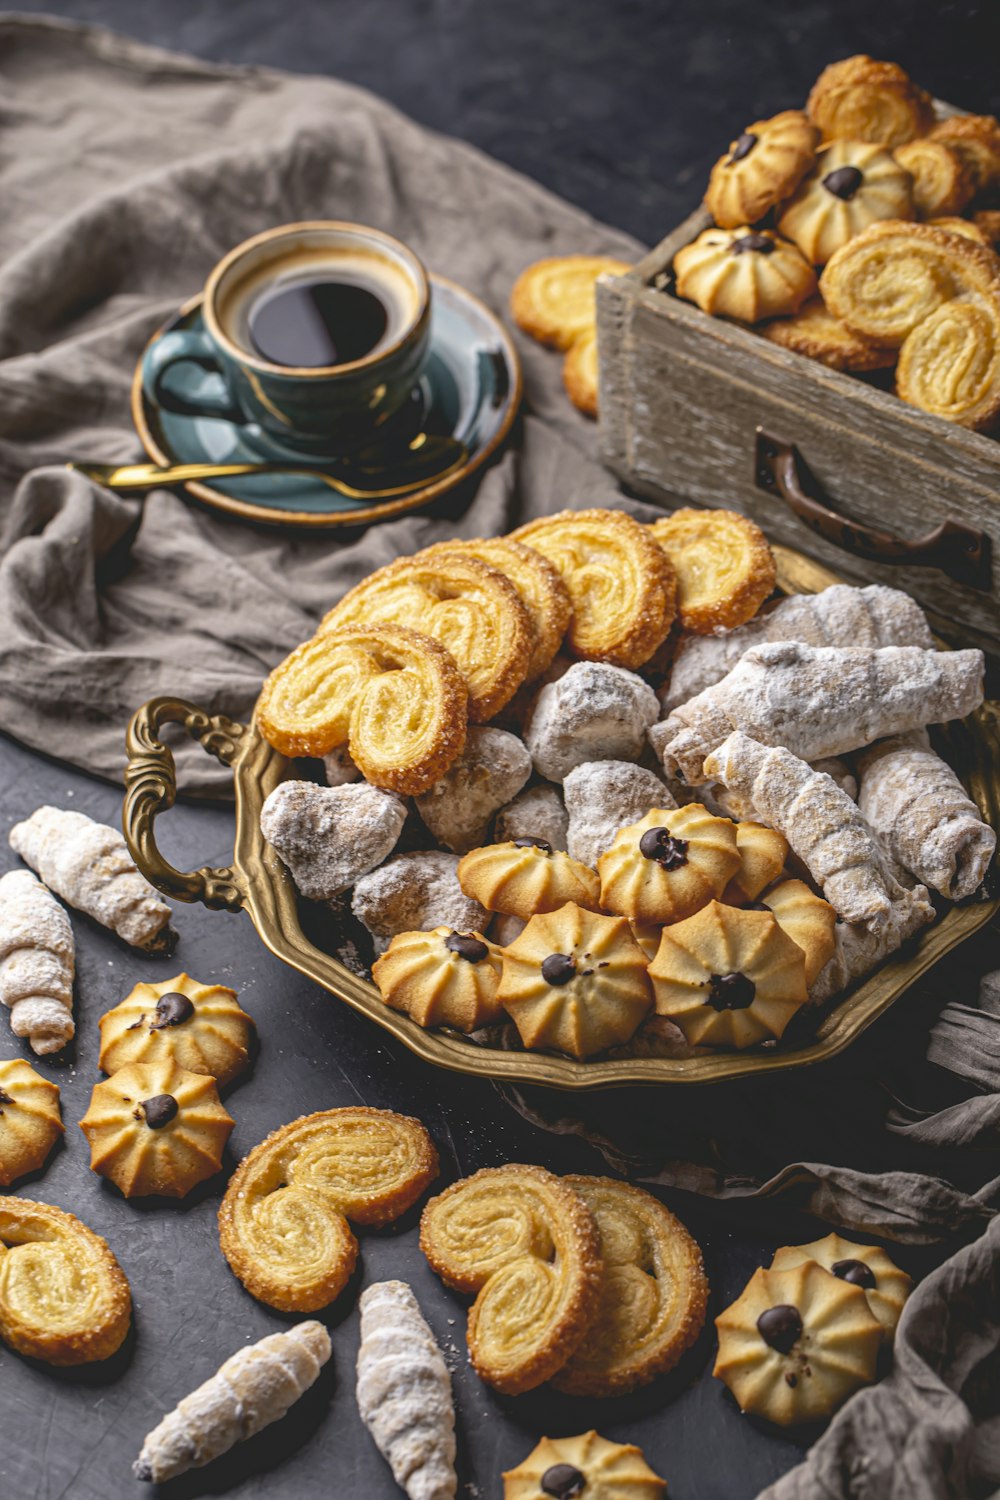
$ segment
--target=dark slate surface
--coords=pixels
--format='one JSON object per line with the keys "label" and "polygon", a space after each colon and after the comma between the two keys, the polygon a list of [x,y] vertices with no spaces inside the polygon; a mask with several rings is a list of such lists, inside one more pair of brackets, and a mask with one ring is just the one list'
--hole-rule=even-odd
{"label": "dark slate surface", "polygon": [[[897,58],[937,94],[976,109],[995,108],[996,6],[817,1],[771,5],[534,0],[371,0],[318,4],[305,0],[171,0],[170,5],[136,7],[130,0],[82,0],[59,11],[209,57],[334,73],[376,89],[419,120],[467,138],[601,216],[652,242],[694,205],[710,161],[745,120],[800,100],[825,61],[856,49]],[[129,1203],[90,1172],[78,1124],[96,1078],[97,1018],[141,978],[164,978],[181,968],[234,986],[260,1026],[261,1048],[254,1072],[226,1100],[237,1121],[228,1165],[272,1128],[300,1112],[361,1101],[419,1114],[438,1141],[447,1178],[506,1160],[534,1160],[557,1170],[601,1171],[601,1161],[582,1142],[535,1131],[481,1083],[434,1072],[267,954],[245,918],[181,908],[176,966],[135,955],[85,918],[73,918],[78,944],[78,1047],[63,1068],[43,1067],[62,1085],[67,1137],[45,1172],[17,1189],[73,1210],[110,1239],[130,1279],[136,1304],[136,1328],[119,1357],[96,1371],[51,1371],[0,1351],[0,1487],[14,1500],[105,1500],[142,1493],[128,1472],[146,1429],[237,1346],[284,1324],[245,1293],[222,1261],[214,1225],[221,1182],[206,1185],[183,1204]],[[464,1308],[429,1272],[416,1245],[415,1214],[391,1231],[363,1234],[361,1275],[330,1315],[335,1357],[317,1386],[285,1422],[212,1467],[174,1482],[167,1495],[388,1500],[399,1493],[357,1416],[351,1388],[357,1340],[356,1284],[394,1275],[411,1281],[454,1369],[464,1495],[499,1496],[499,1472],[520,1460],[542,1432],[569,1433],[594,1425],[612,1439],[637,1441],[669,1481],[672,1500],[746,1500],[797,1460],[802,1444],[742,1418],[711,1374],[712,1340],[707,1333],[676,1374],[622,1402],[593,1403],[539,1394],[508,1401],[485,1389],[464,1362]],[[717,1312],[779,1243],[818,1231],[771,1207],[765,1215],[670,1198],[703,1244]],[[117,822],[120,793],[0,740],[0,833],[44,800]],[[228,862],[231,832],[226,810],[178,807],[162,824],[166,850],[181,866]],[[0,1016],[0,1056],[19,1051]],[[2,838],[0,870],[14,862]]]}

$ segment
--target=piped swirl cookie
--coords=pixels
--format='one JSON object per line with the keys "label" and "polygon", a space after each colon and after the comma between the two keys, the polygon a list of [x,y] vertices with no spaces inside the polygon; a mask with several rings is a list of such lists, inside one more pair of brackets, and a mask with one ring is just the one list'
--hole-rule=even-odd
{"label": "piped swirl cookie", "polygon": [[42,1166],[64,1130],[60,1110],[60,1092],[58,1086],[43,1077],[23,1058],[0,1062],[0,1186],[7,1187],[20,1178]]}
{"label": "piped swirl cookie", "polygon": [[820,152],[813,169],[778,214],[778,232],[796,244],[812,265],[825,265],[835,252],[872,223],[884,220],[912,220],[914,216],[911,176],[889,152],[877,146],[854,140],[835,142]]}
{"label": "piped swirl cookie", "polygon": [[519,1465],[503,1474],[505,1500],[576,1500],[661,1500],[667,1484],[650,1468],[637,1445],[613,1443],[591,1430],[580,1435],[553,1439],[545,1436]]}
{"label": "piped swirl cookie", "polygon": [[727,905],[742,906],[755,901],[762,891],[774,882],[782,872],[789,852],[788,840],[779,832],[761,823],[745,820],[736,824],[737,851],[740,857],[740,866],[726,887],[721,898]]}
{"label": "piped swirl cookie", "polygon": [[477,931],[460,932],[444,925],[429,931],[396,934],[385,953],[374,963],[371,974],[385,1004],[408,1015],[422,1027],[449,1026],[466,1033],[494,1024],[504,1013],[497,996],[501,958],[500,951]]}
{"label": "piped swirl cookie", "polygon": [[454,1184],[427,1204],[421,1218],[420,1245],[432,1268],[451,1289],[475,1297],[466,1326],[471,1363],[483,1380],[505,1394],[514,1395],[536,1388],[562,1368],[582,1343],[597,1313],[603,1276],[598,1227],[591,1212],[575,1190],[539,1166],[511,1165],[484,1169]]}
{"label": "piped swirl cookie", "polygon": [[475,723],[491,719],[509,700],[525,678],[535,644],[529,615],[514,585],[497,567],[461,550],[444,550],[437,554],[401,558],[375,571],[349,591],[322,620],[319,633],[382,623],[410,628],[438,641],[450,654],[467,684],[469,718]]}
{"label": "piped swirl cookie", "polygon": [[682,508],[652,523],[649,529],[656,542],[664,549],[677,576],[677,614],[682,629],[697,634],[710,634],[742,625],[752,618],[775,587],[776,567],[773,555],[762,530],[751,520],[735,511]]}
{"label": "piped swirl cookie", "polygon": [[368,781],[389,790],[416,795],[433,785],[462,751],[467,731],[468,695],[464,679],[450,652],[428,636],[401,626],[377,625],[323,632],[297,648],[267,678],[256,706],[256,721],[264,738],[284,755],[321,756],[344,744]]}
{"label": "piped swirl cookie", "polygon": [[598,859],[601,907],[641,924],[676,922],[690,915],[711,900],[719,897],[741,866],[734,822],[712,815],[702,804],[692,803],[679,808],[651,810],[643,819],[620,830],[610,848]]}
{"label": "piped swirl cookie", "polygon": [[678,296],[699,306],[706,313],[725,316],[752,325],[769,318],[791,315],[816,292],[816,276],[812,266],[795,244],[771,230],[750,228],[747,224],[729,229],[710,227],[676,253],[673,264]]}
{"label": "piped swirl cookie", "polygon": [[183,973],[158,983],[139,982],[122,1002],[100,1018],[101,1046],[98,1066],[109,1075],[132,1063],[148,1063],[168,1058],[189,1072],[210,1075],[222,1089],[248,1067],[250,1044],[255,1031],[253,1020],[240,1008],[235,991],[223,985],[203,984]]}
{"label": "piped swirl cookie", "polygon": [[458,863],[457,878],[464,894],[490,911],[516,916],[526,921],[535,914],[554,911],[570,901],[591,909],[599,906],[599,881],[596,872],[562,851],[553,849],[546,840],[532,836],[524,836],[504,843],[485,846],[471,851]]}
{"label": "piped swirl cookie", "polygon": [[625,918],[602,916],[568,902],[559,910],[531,917],[521,934],[501,951],[502,971],[497,998],[513,1019],[525,1047],[560,1051],[581,1059],[629,1040],[651,1008],[652,996],[647,975],[647,960]]}
{"label": "piped swirl cookie", "polygon": [[933,122],[933,106],[930,97],[912,81],[903,69],[894,63],[878,61],[862,53],[839,61],[824,69],[811,90],[807,105],[808,116],[821,128],[824,137],[876,143],[888,147],[894,147],[927,133]]}
{"label": "piped swirl cookie", "polygon": [[595,318],[595,284],[601,274],[622,275],[631,269],[628,263],[608,256],[569,255],[544,259],[529,266],[518,276],[511,293],[511,315],[522,330],[540,342],[561,349],[568,349],[594,326]]}
{"label": "piped swirl cookie", "polygon": [[390,1111],[354,1106],[300,1117],[275,1131],[249,1153],[233,1174],[219,1210],[220,1245],[233,1272],[254,1297],[282,1311],[315,1311],[328,1305],[342,1292],[354,1269],[359,1248],[348,1222],[377,1226],[392,1222],[413,1205],[438,1174],[438,1152],[421,1122]]}
{"label": "piped swirl cookie", "polygon": [[856,1244],[833,1232],[819,1240],[799,1246],[781,1248],[776,1251],[771,1266],[771,1271],[782,1271],[807,1261],[814,1261],[836,1277],[859,1287],[864,1291],[870,1310],[882,1327],[883,1342],[891,1344],[901,1313],[912,1288],[912,1279],[898,1267],[880,1246]]}
{"label": "piped swirl cookie", "polygon": [[805,976],[807,987],[811,987],[835,950],[836,912],[832,905],[814,892],[800,879],[785,879],[772,886],[760,898],[760,904],[771,912],[784,932],[792,939],[805,955]]}
{"label": "piped swirl cookie", "polygon": [[577,657],[634,669],[648,660],[665,639],[674,620],[676,581],[668,559],[640,524],[621,511],[598,508],[578,511],[565,511],[530,522],[513,533],[513,538],[541,552],[556,568],[568,590],[574,608],[566,643]]}
{"label": "piped swirl cookie", "polygon": [[128,1282],[107,1242],[73,1215],[49,1205],[14,1196],[0,1198],[0,1337],[18,1353],[58,1366],[78,1365],[107,1359],[117,1351],[127,1335],[131,1316],[131,1299]]}
{"label": "piped swirl cookie", "polygon": [[821,132],[802,110],[786,110],[768,119],[752,123],[730,144],[728,152],[719,158],[712,170],[705,202],[717,225],[728,228],[754,224],[779,202],[790,196],[813,163]]}

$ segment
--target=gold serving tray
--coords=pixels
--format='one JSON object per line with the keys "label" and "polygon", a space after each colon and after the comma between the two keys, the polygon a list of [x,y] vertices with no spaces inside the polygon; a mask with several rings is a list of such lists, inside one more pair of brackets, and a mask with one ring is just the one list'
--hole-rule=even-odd
{"label": "gold serving tray", "polygon": [[[393,1034],[418,1056],[445,1069],[502,1080],[581,1090],[632,1084],[704,1083],[810,1065],[840,1053],[942,957],[987,923],[1000,908],[1000,897],[952,907],[915,942],[850,991],[826,1013],[806,1045],[741,1052],[722,1051],[681,1059],[645,1057],[581,1062],[558,1055],[477,1045],[455,1032],[425,1030],[385,1005],[373,984],[357,976],[306,938],[300,922],[299,899],[288,871],[259,831],[260,810],[268,794],[294,771],[294,765],[269,746],[256,729],[174,698],[160,697],[140,707],[129,725],[123,828],[131,854],[145,877],[168,897],[231,911],[246,910],[267,947],[278,957]],[[182,873],[169,864],[156,846],[155,816],[172,806],[177,790],[173,756],[159,735],[166,722],[182,723],[192,738],[233,771],[236,805],[235,851],[232,866]],[[989,702],[966,720],[949,728],[948,754],[986,818],[1000,829],[1000,709]],[[786,593],[815,593],[840,580],[835,574],[792,550],[775,546],[779,588]]]}

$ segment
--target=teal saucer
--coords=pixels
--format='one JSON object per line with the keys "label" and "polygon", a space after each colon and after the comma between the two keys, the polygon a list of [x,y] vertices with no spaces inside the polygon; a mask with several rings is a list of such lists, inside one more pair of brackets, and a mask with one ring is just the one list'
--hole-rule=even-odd
{"label": "teal saucer", "polygon": [[[503,326],[485,304],[454,283],[434,275],[430,348],[427,364],[409,403],[394,420],[387,442],[405,442],[419,431],[458,438],[469,452],[465,463],[448,475],[404,496],[370,502],[345,498],[317,480],[291,474],[266,474],[185,484],[184,489],[204,503],[253,521],[313,526],[365,524],[420,507],[462,483],[496,451],[511,429],[521,395],[521,374],[518,356]],[[170,329],[201,327],[201,297],[186,304],[154,336],[137,367],[132,387],[132,413],[137,432],[150,459],[160,464],[195,462],[311,462],[252,425],[240,426],[215,417],[184,415],[168,411],[152,400],[147,374],[148,349]],[[186,363],[170,370],[170,387],[196,402],[198,390],[222,378]],[[364,481],[378,485],[377,476]]]}

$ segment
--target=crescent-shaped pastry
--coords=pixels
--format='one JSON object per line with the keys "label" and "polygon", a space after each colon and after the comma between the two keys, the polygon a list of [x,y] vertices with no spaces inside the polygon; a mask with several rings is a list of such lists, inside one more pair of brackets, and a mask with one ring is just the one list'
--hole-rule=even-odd
{"label": "crescent-shaped pastry", "polygon": [[682,508],[652,523],[649,529],[656,542],[664,549],[677,576],[677,614],[682,629],[697,634],[709,634],[738,627],[751,619],[775,587],[776,569],[773,554],[761,529],[751,520],[735,511]]}
{"label": "crescent-shaped pastry", "polygon": [[543,839],[529,835],[503,844],[490,845],[468,852],[459,863],[457,873],[459,883],[464,893],[490,911],[517,916],[526,921],[535,914],[555,911],[569,901],[593,910],[599,907],[599,879],[594,871],[566,853],[554,849]]}
{"label": "crescent-shaped pastry", "polygon": [[400,626],[373,626],[324,631],[299,647],[267,677],[256,706],[256,721],[264,738],[285,756],[320,756],[344,743],[367,779],[375,785],[404,794],[419,794],[435,783],[461,751],[466,739],[468,699],[464,680],[451,654],[434,639]]}
{"label": "crescent-shaped pastry", "polygon": [[786,110],[769,119],[753,122],[731,143],[728,152],[718,160],[712,170],[705,202],[717,225],[728,228],[754,224],[779,202],[791,194],[812,165],[821,132],[801,110]]}
{"label": "crescent-shaped pastry", "polygon": [[373,964],[372,977],[386,1005],[408,1015],[422,1027],[448,1026],[467,1033],[492,1024],[503,1016],[503,1008],[497,997],[501,960],[500,950],[476,931],[458,932],[444,925],[429,931],[396,934],[385,953]]}
{"label": "crescent-shaped pastry", "polygon": [[933,122],[933,105],[929,95],[915,85],[903,69],[894,63],[877,61],[862,53],[836,62],[824,69],[811,90],[807,104],[808,116],[821,128],[824,137],[876,143],[892,148],[927,133]]}
{"label": "crescent-shaped pastry", "polygon": [[778,231],[796,244],[810,262],[821,266],[830,260],[835,252],[874,221],[913,219],[912,178],[889,152],[878,146],[856,141],[837,141],[820,151],[814,168],[779,212]]}
{"label": "crescent-shaped pastry", "polygon": [[677,296],[697,304],[704,312],[751,324],[794,313],[817,291],[816,273],[797,245],[770,230],[754,229],[745,224],[731,229],[709,228],[676,253],[673,264]]}
{"label": "crescent-shaped pastry", "polygon": [[959,154],[945,140],[923,137],[897,146],[893,151],[896,161],[911,175],[914,206],[920,218],[929,219],[961,213],[973,195],[974,187],[972,175]]}
{"label": "crescent-shaped pastry", "polygon": [[514,1164],[480,1171],[452,1185],[426,1205],[421,1220],[420,1245],[432,1268],[451,1289],[476,1297],[468,1318],[467,1334],[471,1363],[483,1380],[504,1394],[515,1395],[536,1388],[562,1368],[581,1344],[597,1313],[603,1276],[598,1227],[591,1212],[576,1191],[540,1167]]}
{"label": "crescent-shaped pastry", "polygon": [[901,399],[926,411],[974,431],[990,431],[1000,418],[1000,276],[991,297],[966,297],[950,300],[912,330],[901,347],[896,373],[896,393]]}
{"label": "crescent-shaped pastry", "polygon": [[595,322],[595,287],[598,277],[604,274],[623,275],[631,269],[629,263],[607,256],[570,255],[543,259],[527,267],[517,278],[511,293],[511,314],[518,327],[540,342],[561,349],[567,349],[590,331]]}
{"label": "crescent-shaped pastry", "polygon": [[821,1239],[804,1245],[778,1248],[771,1263],[771,1271],[782,1271],[806,1261],[814,1261],[836,1277],[859,1287],[864,1291],[870,1310],[882,1327],[884,1343],[891,1344],[903,1308],[912,1288],[912,1278],[896,1266],[884,1249],[873,1245],[861,1245],[831,1233]]}
{"label": "crescent-shaped pastry", "polygon": [[438,1174],[438,1152],[421,1122],[392,1112],[365,1107],[348,1107],[306,1115],[276,1130],[249,1153],[232,1175],[219,1211],[220,1245],[233,1272],[254,1297],[282,1311],[315,1311],[328,1305],[342,1292],[354,1269],[359,1248],[347,1221],[376,1226],[392,1222],[413,1205]]}
{"label": "crescent-shaped pastry", "polygon": [[478,558],[500,571],[511,582],[527,612],[534,631],[534,643],[525,678],[529,682],[542,675],[552,663],[568,627],[572,612],[572,603],[564,582],[551,562],[535,549],[506,537],[467,539],[458,538],[434,545],[415,555],[419,558],[440,556],[442,552],[459,551]]}
{"label": "crescent-shaped pastry", "polygon": [[771,342],[824,364],[829,368],[856,373],[892,367],[896,360],[895,351],[874,343],[855,332],[828,311],[822,298],[817,296],[805,304],[798,313],[789,318],[776,319],[760,329],[760,334]]}
{"label": "crescent-shaped pastry", "polygon": [[597,333],[596,328],[579,337],[568,349],[563,364],[563,380],[565,388],[573,405],[586,415],[595,418],[598,414],[599,384],[599,366]]}
{"label": "crescent-shaped pastry", "polygon": [[569,592],[574,610],[567,639],[574,656],[634,669],[649,659],[666,638],[674,619],[676,581],[666,555],[649,536],[644,527],[620,510],[591,509],[578,511],[565,511],[530,522],[513,533],[513,538],[538,550],[555,566]]}
{"label": "crescent-shaped pastry", "polygon": [[650,1468],[637,1445],[613,1443],[592,1430],[579,1435],[553,1439],[543,1436],[529,1455],[513,1469],[504,1473],[504,1500],[537,1500],[541,1497],[568,1500],[580,1495],[587,1500],[660,1500],[667,1488],[666,1483]]}
{"label": "crescent-shaped pastry", "polygon": [[996,184],[1000,177],[1000,124],[994,116],[956,115],[937,123],[930,133],[932,140],[943,142],[961,158],[972,178],[974,190],[977,193]]}
{"label": "crescent-shaped pastry", "polygon": [[74,1036],[75,1026],[72,1013],[75,948],[73,932],[66,910],[30,870],[14,869],[0,877],[0,1004],[9,1008],[11,1028],[15,1036],[26,1038],[37,1055],[56,1053]]}
{"label": "crescent-shaped pastry", "polygon": [[643,819],[620,830],[610,848],[598,860],[601,906],[641,924],[674,922],[688,916],[713,899],[719,898],[741,866],[734,822],[715,816],[699,803],[691,803],[676,809],[653,808]]}
{"label": "crescent-shaped pastry", "polygon": [[210,1075],[222,1089],[248,1067],[249,1050],[255,1029],[252,1019],[240,1008],[235,991],[225,986],[201,983],[183,972],[170,980],[138,983],[124,1000],[100,1018],[101,1046],[98,1066],[109,1075],[131,1063],[147,1063],[169,1058],[188,1072]]}
{"label": "crescent-shaped pastry", "polygon": [[500,711],[525,679],[535,644],[530,617],[513,584],[497,567],[460,550],[445,550],[433,556],[402,557],[380,569],[358,584],[324,617],[318,633],[382,623],[408,627],[437,640],[452,656],[467,684],[469,718],[474,722],[484,722]]}
{"label": "crescent-shaped pastry", "polygon": [[60,1092],[57,1085],[44,1078],[23,1058],[0,1062],[0,1186],[7,1187],[19,1178],[41,1167],[64,1130],[60,1109]]}
{"label": "crescent-shaped pastry", "polygon": [[18,1353],[61,1367],[105,1360],[115,1353],[127,1335],[131,1316],[131,1298],[128,1282],[107,1242],[73,1215],[51,1206],[18,1197],[0,1197],[0,1337]]}
{"label": "crescent-shaped pastry", "polygon": [[800,879],[784,879],[760,896],[761,905],[771,911],[781,928],[804,951],[806,984],[809,989],[834,953],[837,915],[832,905],[817,895]]}
{"label": "crescent-shaped pastry", "polygon": [[607,1178],[571,1175],[565,1179],[584,1200],[598,1223],[605,1274],[598,1313],[585,1342],[556,1376],[553,1384],[567,1394],[600,1397],[624,1395],[674,1367],[702,1330],[707,1310],[708,1284],[699,1247],[682,1223],[650,1194],[621,1181]]}

